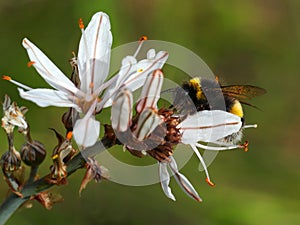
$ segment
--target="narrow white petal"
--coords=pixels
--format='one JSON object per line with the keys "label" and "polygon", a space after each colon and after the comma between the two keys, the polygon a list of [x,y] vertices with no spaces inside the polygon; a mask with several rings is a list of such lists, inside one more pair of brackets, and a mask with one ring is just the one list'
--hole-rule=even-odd
{"label": "narrow white petal", "polygon": [[[129,89],[132,91],[134,91],[144,85],[147,75],[153,72],[154,70],[161,69],[165,63],[168,57],[168,53],[164,51],[160,51],[154,58],[149,59],[145,59],[138,62],[137,67],[137,71],[126,78],[124,85]],[[151,51],[151,50],[152,49],[148,50]]]}
{"label": "narrow white petal", "polygon": [[112,103],[112,101],[116,92],[120,87],[124,87],[132,91],[132,92],[143,86],[148,75],[154,71],[162,68],[166,61],[168,57],[168,53],[164,51],[160,51],[157,55],[153,56],[153,49],[151,49],[147,52],[151,52],[147,55],[152,58],[145,59],[138,62],[137,63],[135,57],[129,56],[125,57],[122,61],[122,66],[118,75],[118,81],[113,85],[109,87],[104,96],[103,101],[100,107],[109,107]]}
{"label": "narrow white petal", "polygon": [[136,106],[136,110],[138,114],[139,113],[145,108],[151,108],[156,109],[157,107],[157,103],[160,97],[160,93],[163,82],[163,74],[161,70],[155,70],[153,73],[148,75],[145,83],[143,87],[141,95]]}
{"label": "narrow white petal", "polygon": [[[122,60],[122,64],[120,70],[117,75],[110,79],[115,81],[106,89],[106,90],[102,100],[100,104],[99,105],[99,109],[103,107],[107,107],[111,106],[112,103],[115,96],[115,95],[125,81],[128,76],[136,71],[137,62],[135,58],[131,56],[127,56]],[[111,80],[107,81],[110,82],[110,81]]]}
{"label": "narrow white petal", "polygon": [[97,101],[96,99],[88,111],[82,119],[78,119],[75,123],[73,130],[73,135],[75,140],[78,145],[80,145],[84,148],[94,145],[99,137],[100,133],[100,122],[95,120],[95,119],[94,115],[93,115]]}
{"label": "narrow white petal", "polygon": [[71,81],[64,75],[48,57],[38,48],[31,42],[27,39],[25,38],[22,43],[26,50],[31,61],[34,62],[33,65],[37,71],[48,84],[54,88],[61,91],[68,92],[75,94],[79,91]]}
{"label": "narrow white petal", "polygon": [[111,124],[114,130],[118,131],[119,132],[124,132],[129,129],[130,125],[131,125],[132,115],[133,100],[132,93],[128,90],[124,89],[118,94],[114,100],[111,111]]}
{"label": "narrow white petal", "polygon": [[202,200],[199,196],[192,184],[189,181],[185,176],[178,171],[177,165],[175,160],[171,155],[170,157],[171,161],[169,164],[169,165],[171,169],[174,174],[175,179],[184,192],[189,196],[195,200],[199,202],[203,201]]}
{"label": "narrow white petal", "polygon": [[174,201],[176,201],[176,200],[172,192],[170,187],[169,186],[170,180],[170,176],[167,170],[167,164],[165,163],[159,162],[159,175],[161,186],[166,196]]}
{"label": "narrow white petal", "polygon": [[134,133],[138,140],[141,141],[145,140],[154,130],[158,125],[163,123],[163,121],[161,117],[157,114],[157,112],[149,108],[146,108],[140,115],[137,123],[137,127]]}
{"label": "narrow white petal", "polygon": [[87,27],[84,31],[81,38],[79,46],[78,56],[78,60],[79,74],[81,82],[81,89],[85,92],[96,89],[103,83],[107,76],[109,71],[110,57],[112,41],[112,35],[110,31],[110,23],[108,15],[102,12],[97,12],[99,13],[94,14],[90,22]]}
{"label": "narrow white petal", "polygon": [[33,102],[37,104],[38,106],[43,107],[51,106],[64,107],[72,107],[79,111],[80,113],[80,108],[71,100],[67,94],[61,91],[54,90],[50,89],[32,89],[28,91],[24,91],[23,89],[19,88],[18,88],[20,96],[25,99]]}
{"label": "narrow white petal", "polygon": [[195,143],[200,141],[207,142],[213,142],[220,139],[237,132],[240,130],[242,125],[241,118],[233,114],[224,111],[218,110],[213,110],[209,111],[201,111],[187,117],[182,123],[178,125],[182,133],[182,137],[181,141],[185,144],[190,144]]}
{"label": "narrow white petal", "polygon": [[94,145],[96,142],[100,134],[100,122],[95,120],[95,118],[94,117],[90,117],[88,118],[78,119],[75,123],[73,130],[73,135],[75,140],[77,144],[84,147],[88,147]]}

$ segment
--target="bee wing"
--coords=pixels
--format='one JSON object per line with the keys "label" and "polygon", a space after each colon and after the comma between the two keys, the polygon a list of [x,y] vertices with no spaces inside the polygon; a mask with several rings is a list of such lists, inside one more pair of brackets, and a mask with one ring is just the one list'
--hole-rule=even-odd
{"label": "bee wing", "polygon": [[265,94],[266,92],[266,90],[262,88],[250,85],[231,85],[229,86],[223,86],[221,87],[222,91],[223,94],[229,96],[229,97],[233,97],[237,99],[250,99],[253,97],[259,96]]}
{"label": "bee wing", "polygon": [[177,126],[182,133],[182,137],[181,142],[185,144],[191,144],[196,143],[200,141],[205,142],[213,142],[220,139],[237,132],[240,130],[242,125],[241,118],[233,114],[224,111],[218,110],[203,110],[205,111],[200,111],[195,114],[189,116],[182,122]]}

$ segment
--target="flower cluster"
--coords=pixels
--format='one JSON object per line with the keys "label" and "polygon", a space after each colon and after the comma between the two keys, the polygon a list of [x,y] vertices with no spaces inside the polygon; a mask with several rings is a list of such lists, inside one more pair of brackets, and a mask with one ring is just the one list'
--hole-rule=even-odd
{"label": "flower cluster", "polygon": [[[240,117],[232,113],[221,110],[202,110],[189,114],[183,114],[173,107],[165,108],[159,108],[157,104],[159,100],[164,78],[162,69],[168,58],[168,53],[164,51],[157,52],[153,49],[148,50],[146,58],[138,61],[137,56],[146,38],[141,38],[136,52],[123,58],[119,71],[116,75],[108,80],[112,40],[109,17],[104,12],[99,12],[94,15],[86,28],[80,19],[79,24],[82,34],[79,45],[78,55],[69,60],[74,70],[70,79],[58,68],[51,61],[41,50],[26,38],[22,42],[30,58],[29,66],[33,66],[40,75],[53,89],[39,88],[34,89],[18,82],[6,75],[2,78],[17,85],[21,97],[31,101],[42,107],[52,106],[63,107],[68,107],[68,111],[62,116],[62,121],[66,130],[66,137],[53,130],[58,140],[58,144],[54,149],[51,157],[53,161],[49,175],[44,178],[47,183],[59,185],[66,184],[68,173],[68,167],[74,158],[99,143],[100,131],[100,122],[95,118],[104,108],[111,107],[111,117],[110,124],[105,124],[105,132],[100,142],[105,143],[107,147],[117,144],[121,145],[132,154],[139,157],[149,155],[158,161],[158,166],[161,186],[166,196],[171,199],[176,200],[169,186],[170,179],[172,174],[183,191],[198,202],[202,201],[197,192],[186,176],[179,172],[173,153],[175,147],[179,144],[190,145],[199,159],[205,170],[207,183],[214,185],[210,179],[207,168],[198,148],[210,150],[226,150],[238,148],[247,149],[248,143],[242,144],[224,143],[224,138],[236,133],[246,127]],[[22,184],[13,173],[21,168],[21,161],[31,167],[31,174],[28,182],[32,182],[36,179],[37,169],[47,155],[43,144],[31,138],[29,125],[26,121],[24,115],[27,110],[23,107],[19,107],[6,96],[3,105],[3,111],[2,126],[8,135],[9,149],[1,158],[1,165],[7,181],[13,192],[21,196]],[[98,163],[92,155],[85,158],[85,162],[77,168],[86,167],[86,173],[80,188],[80,193],[90,180],[110,179],[105,168]],[[21,147],[20,152],[15,149],[13,141],[13,132],[15,125],[25,137],[25,144]],[[48,208],[52,206],[48,192],[36,193],[35,198]],[[133,99],[133,91],[143,87],[139,98],[135,103]],[[72,137],[81,151],[80,153],[72,146]],[[209,146],[202,143],[212,143],[216,146]]]}

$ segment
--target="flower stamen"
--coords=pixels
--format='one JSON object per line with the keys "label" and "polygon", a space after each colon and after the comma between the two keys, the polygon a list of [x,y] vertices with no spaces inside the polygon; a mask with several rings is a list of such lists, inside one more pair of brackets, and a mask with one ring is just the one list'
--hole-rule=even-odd
{"label": "flower stamen", "polygon": [[193,149],[200,162],[203,167],[204,171],[206,175],[206,181],[210,186],[214,186],[215,185],[210,179],[207,167],[200,153],[196,147],[195,145],[191,145],[191,146]]}
{"label": "flower stamen", "polygon": [[144,41],[148,40],[147,36],[143,36],[139,39],[138,43],[138,47],[136,51],[133,56],[135,59],[138,54],[141,48]]}
{"label": "flower stamen", "polygon": [[2,78],[4,80],[6,80],[24,89],[28,90],[32,90],[33,89],[29,87],[14,80],[9,76],[3,75]]}

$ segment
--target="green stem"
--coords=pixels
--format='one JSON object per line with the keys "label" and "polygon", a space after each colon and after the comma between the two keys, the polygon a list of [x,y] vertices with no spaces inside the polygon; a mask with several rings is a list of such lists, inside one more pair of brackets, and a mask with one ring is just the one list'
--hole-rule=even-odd
{"label": "green stem", "polygon": [[29,178],[27,182],[28,183],[32,183],[34,180],[37,174],[38,170],[39,167],[37,166],[31,166]]}
{"label": "green stem", "polygon": [[[33,182],[27,183],[23,188],[21,192],[23,196],[23,199],[13,193],[8,196],[3,202],[0,206],[0,225],[4,225],[7,221],[23,203],[30,199],[33,196],[54,186],[54,184],[48,182],[47,178],[49,177],[49,174]],[[95,144],[95,145],[87,148],[83,151],[78,154],[68,162],[67,166],[67,170],[68,176],[75,172],[78,169],[84,167],[86,158],[94,156],[108,148],[114,144],[109,139],[105,138]]]}

